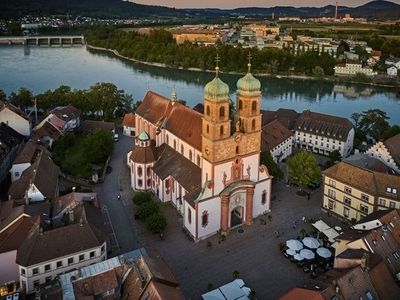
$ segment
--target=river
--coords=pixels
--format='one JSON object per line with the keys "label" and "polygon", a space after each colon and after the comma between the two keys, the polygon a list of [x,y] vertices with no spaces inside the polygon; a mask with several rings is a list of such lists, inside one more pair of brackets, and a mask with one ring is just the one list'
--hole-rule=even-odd
{"label": "river", "polygon": [[[79,89],[84,89],[98,82],[110,82],[132,95],[135,100],[141,100],[149,89],[169,98],[173,89],[177,91],[178,98],[186,101],[189,106],[193,106],[202,101],[204,85],[214,77],[212,73],[170,69],[145,65],[122,60],[111,55],[91,50],[87,51],[85,47],[53,48],[44,47],[0,46],[0,86],[7,94],[17,90],[21,87],[25,87],[37,93],[63,85],[67,85]],[[307,109],[314,111],[348,117],[354,112],[360,112],[372,108],[378,108],[387,112],[390,117],[390,123],[400,124],[400,98],[396,97],[394,89],[351,84],[335,84],[330,82],[266,77],[260,78],[262,86],[262,109],[274,110],[280,108],[290,108],[300,111]],[[230,98],[235,99],[234,93],[236,82],[239,76],[233,75],[221,74],[220,77],[229,84],[232,93]]]}

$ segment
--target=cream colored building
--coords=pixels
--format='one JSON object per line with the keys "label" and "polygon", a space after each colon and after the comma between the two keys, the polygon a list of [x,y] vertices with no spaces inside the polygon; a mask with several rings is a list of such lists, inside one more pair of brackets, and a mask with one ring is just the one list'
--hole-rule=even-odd
{"label": "cream colored building", "polygon": [[22,135],[26,136],[30,136],[31,132],[31,128],[32,126],[30,118],[21,110],[8,102],[0,106],[0,123],[2,122],[6,124]]}
{"label": "cream colored building", "polygon": [[265,37],[271,34],[278,35],[279,35],[280,31],[280,30],[279,26],[274,25],[262,24],[252,23],[254,24],[248,24],[243,26],[243,28],[247,28],[255,32],[257,38],[258,37]]}
{"label": "cream colored building", "polygon": [[384,141],[380,141],[375,144],[366,152],[369,156],[374,157],[380,160],[388,166],[400,174],[400,134],[396,135]]}
{"label": "cream colored building", "polygon": [[368,67],[363,67],[362,64],[358,63],[347,63],[343,65],[338,65],[334,67],[335,75],[344,76],[350,76],[355,75],[359,73],[364,74],[367,76],[373,76],[377,75],[377,72],[373,71],[373,69]]}
{"label": "cream colored building", "polygon": [[367,215],[377,210],[392,208],[400,208],[400,177],[383,173],[358,166],[354,163],[343,161],[324,171],[323,188],[323,200],[322,209],[341,218],[358,221],[362,219]]}

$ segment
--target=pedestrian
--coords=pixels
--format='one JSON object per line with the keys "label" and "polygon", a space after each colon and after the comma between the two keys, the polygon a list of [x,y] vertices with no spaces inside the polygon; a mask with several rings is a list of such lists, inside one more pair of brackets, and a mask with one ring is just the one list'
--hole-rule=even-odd
{"label": "pedestrian", "polygon": [[306,222],[306,217],[304,215],[302,218],[303,223],[304,222]]}
{"label": "pedestrian", "polygon": [[292,226],[294,230],[295,228],[296,230],[296,223],[294,221]]}
{"label": "pedestrian", "polygon": [[164,233],[160,232],[160,240],[163,240],[164,238],[163,234]]}
{"label": "pedestrian", "polygon": [[118,193],[117,199],[120,200],[120,195]]}

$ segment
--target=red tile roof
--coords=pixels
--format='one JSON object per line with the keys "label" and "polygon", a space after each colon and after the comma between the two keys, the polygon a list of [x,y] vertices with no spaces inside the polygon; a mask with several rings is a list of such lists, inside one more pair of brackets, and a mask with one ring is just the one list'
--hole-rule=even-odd
{"label": "red tile roof", "polygon": [[135,127],[135,114],[133,113],[127,113],[129,114],[125,114],[123,120],[123,125],[129,127]]}
{"label": "red tile roof", "polygon": [[399,168],[400,168],[400,133],[388,139],[383,142],[384,144],[388,149],[393,159]]}
{"label": "red tile roof", "polygon": [[144,98],[142,103],[140,104],[135,113],[140,116],[157,126],[161,125],[161,122],[167,117],[169,112],[172,107],[172,104],[170,100],[152,91],[148,91]]}
{"label": "red tile roof", "polygon": [[313,290],[302,288],[293,288],[293,289],[289,291],[277,299],[282,300],[324,300],[324,298],[321,293],[321,292]]}
{"label": "red tile roof", "polygon": [[284,126],[281,122],[276,119],[262,127],[262,151],[266,151],[267,150],[269,151],[273,149],[277,146],[285,141],[292,136],[292,132]]}

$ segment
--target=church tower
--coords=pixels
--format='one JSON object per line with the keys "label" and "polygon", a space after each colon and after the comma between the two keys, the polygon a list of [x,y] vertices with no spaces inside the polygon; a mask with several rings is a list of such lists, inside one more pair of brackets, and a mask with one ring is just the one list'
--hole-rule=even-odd
{"label": "church tower", "polygon": [[261,126],[262,118],[260,113],[261,95],[261,85],[259,80],[254,77],[251,73],[251,65],[249,61],[247,74],[242,78],[238,80],[237,85],[237,100],[236,104],[237,112],[237,119],[239,122],[241,131],[244,133],[256,133],[261,131]]}
{"label": "church tower", "polygon": [[205,157],[211,162],[215,162],[216,158],[214,154],[220,150],[219,147],[222,146],[222,141],[230,137],[231,131],[231,122],[229,118],[229,86],[218,77],[219,69],[217,65],[216,70],[215,78],[206,85],[204,91],[204,114],[202,124],[202,137],[203,157]]}

